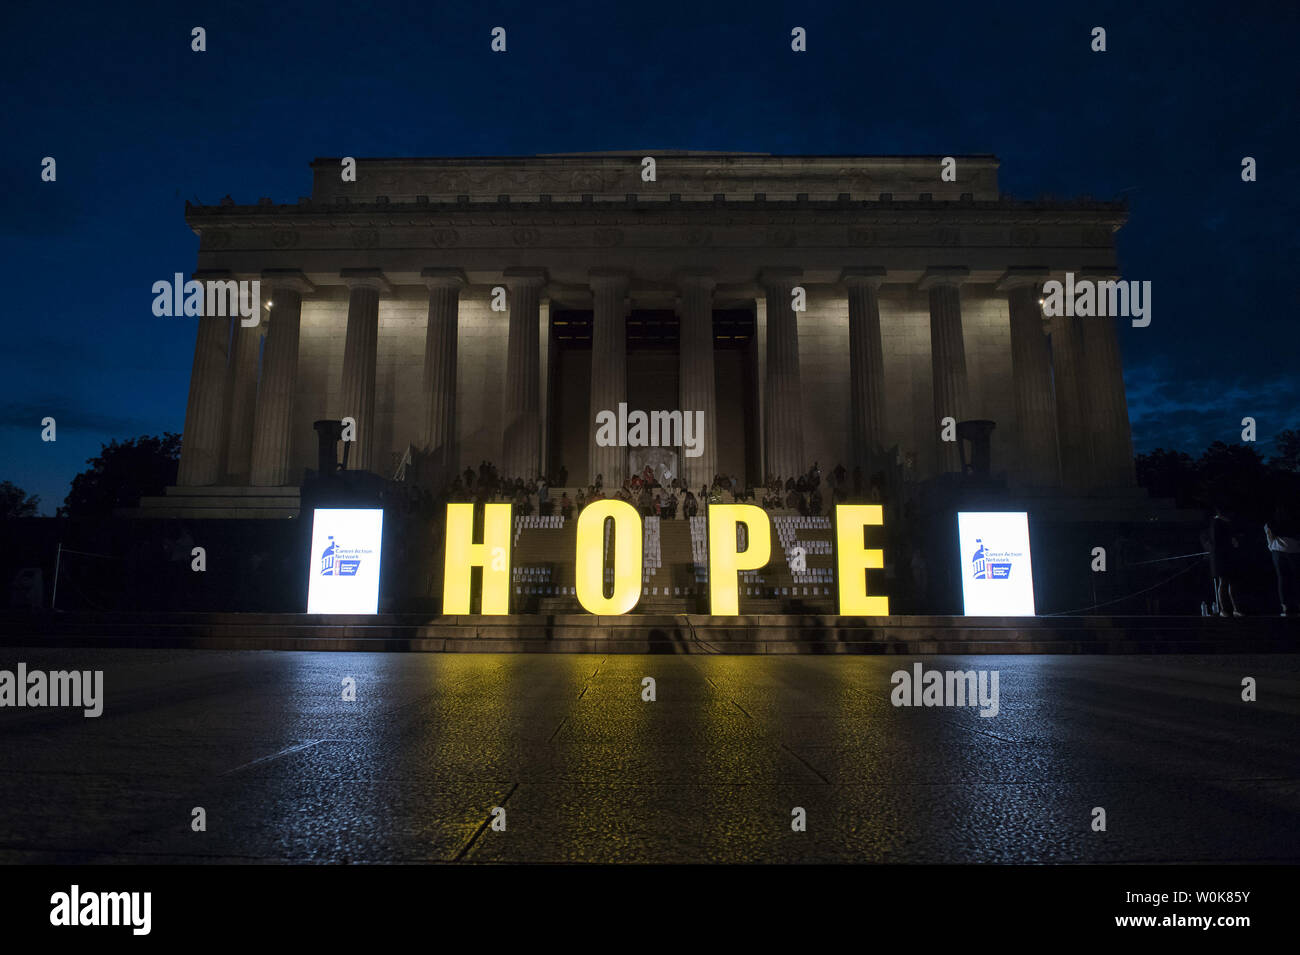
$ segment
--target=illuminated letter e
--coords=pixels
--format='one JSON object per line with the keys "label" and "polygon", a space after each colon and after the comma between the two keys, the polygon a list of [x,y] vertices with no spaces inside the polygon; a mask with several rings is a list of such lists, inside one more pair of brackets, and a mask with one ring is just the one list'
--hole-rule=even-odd
{"label": "illuminated letter e", "polygon": [[864,529],[870,525],[883,525],[883,508],[879,505],[835,505],[837,575],[839,588],[839,615],[888,616],[888,598],[884,596],[868,596],[865,570],[884,568],[883,549],[866,549]]}

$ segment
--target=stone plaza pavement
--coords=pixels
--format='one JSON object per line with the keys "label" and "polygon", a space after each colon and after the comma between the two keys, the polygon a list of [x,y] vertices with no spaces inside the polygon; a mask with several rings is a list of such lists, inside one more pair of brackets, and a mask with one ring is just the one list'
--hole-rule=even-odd
{"label": "stone plaza pavement", "polygon": [[[85,718],[79,709],[0,708],[0,862],[458,862],[1300,862],[1300,656],[694,656],[363,653],[5,648],[0,650],[0,669],[102,669],[105,701],[101,718]],[[893,707],[890,674],[917,663],[932,668],[999,671],[999,713],[986,719],[972,707]],[[1242,678],[1257,680],[1257,702],[1241,701]],[[806,809],[807,832],[791,831],[793,808]],[[1094,806],[1106,810],[1106,832],[1091,831]],[[206,832],[191,831],[193,808],[206,810]],[[642,678],[654,677],[657,700],[642,701]],[[506,809],[505,832],[489,825],[497,806]],[[355,679],[356,702],[342,700],[344,679]]]}

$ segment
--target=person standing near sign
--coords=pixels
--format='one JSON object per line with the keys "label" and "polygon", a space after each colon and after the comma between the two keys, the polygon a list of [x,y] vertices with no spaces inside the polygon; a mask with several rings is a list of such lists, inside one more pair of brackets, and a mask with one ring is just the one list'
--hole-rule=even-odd
{"label": "person standing near sign", "polygon": [[1288,616],[1288,607],[1293,614],[1300,605],[1300,527],[1288,511],[1279,506],[1271,519],[1264,527],[1266,539],[1275,570],[1282,617]]}
{"label": "person standing near sign", "polygon": [[1232,584],[1236,577],[1237,556],[1235,552],[1236,543],[1231,525],[1221,506],[1216,503],[1209,531],[1209,554],[1217,608],[1220,616],[1229,617],[1226,600],[1232,603],[1232,617],[1243,617],[1232,590]]}

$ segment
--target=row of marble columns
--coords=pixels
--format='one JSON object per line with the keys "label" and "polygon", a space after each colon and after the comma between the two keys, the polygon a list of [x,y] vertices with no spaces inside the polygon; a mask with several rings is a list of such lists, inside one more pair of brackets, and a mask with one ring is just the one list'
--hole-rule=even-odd
{"label": "row of marble columns", "polygon": [[[1016,484],[1025,486],[1083,488],[1131,486],[1134,482],[1131,436],[1115,319],[1054,317],[1045,329],[1039,290],[1048,277],[1047,269],[1011,268],[997,284],[1008,295],[1016,458],[1009,469]],[[764,463],[766,474],[786,477],[804,470],[797,325],[790,307],[791,291],[802,275],[796,270],[767,270],[759,277],[767,298],[766,379],[764,410]],[[888,274],[879,267],[846,268],[839,279],[848,296],[850,436],[858,464],[868,471],[880,460],[885,432],[884,366],[878,293]],[[971,415],[960,290],[971,274],[965,266],[927,269],[918,287],[928,293],[929,303],[934,424],[939,472],[960,472],[963,465],[960,443],[944,439],[943,420],[964,421]]]}
{"label": "row of marble columns", "polygon": [[[1133,486],[1135,479],[1131,434],[1115,318],[1054,316],[1046,321],[1051,345],[1042,333],[1044,321],[1039,303],[1041,285],[1048,277],[1046,269],[1009,269],[998,286],[1008,292],[1012,353],[1013,385],[1020,451],[1020,483],[1073,488]],[[1108,274],[1095,274],[1093,278],[1114,278]]]}
{"label": "row of marble columns", "polygon": [[[1017,483],[1034,486],[1120,486],[1133,484],[1132,453],[1119,352],[1113,320],[1053,318],[1046,337],[1038,297],[1045,270],[1011,269],[997,286],[1007,292],[1018,459],[1010,469]],[[315,288],[300,272],[281,270],[263,273],[263,297],[273,304],[266,324],[248,328],[224,318],[200,318],[179,476],[182,485],[244,484],[273,487],[296,483],[290,464],[302,299]],[[805,471],[798,323],[791,293],[803,280],[799,269],[779,268],[758,274],[766,300],[762,463],[766,476],[790,477]],[[542,472],[540,296],[548,278],[544,269],[514,268],[502,276],[508,293],[507,364],[504,386],[502,474],[529,477]],[[840,278],[848,296],[850,441],[866,471],[881,458],[885,432],[884,360],[878,292],[888,275],[883,268],[846,268]],[[427,269],[421,274],[429,293],[419,443],[433,453],[436,467],[445,475],[458,470],[455,447],[459,295],[467,280],[459,269]],[[593,308],[588,477],[619,484],[626,469],[626,448],[599,446],[594,439],[596,413],[616,410],[627,395],[626,319],[629,276],[625,272],[596,270],[590,274]],[[378,269],[348,269],[339,274],[349,293],[341,389],[342,414],[356,421],[349,468],[371,470],[377,463],[373,437],[379,301],[391,288]],[[680,326],[680,408],[704,413],[703,455],[681,459],[682,478],[697,487],[716,473],[716,416],[712,316],[715,279],[710,272],[687,270],[678,275]],[[971,413],[959,291],[970,270],[954,267],[928,270],[918,286],[929,295],[935,439],[941,471],[961,471],[960,446],[942,439],[941,419],[964,420]],[[263,327],[266,335],[258,374],[258,355]]]}

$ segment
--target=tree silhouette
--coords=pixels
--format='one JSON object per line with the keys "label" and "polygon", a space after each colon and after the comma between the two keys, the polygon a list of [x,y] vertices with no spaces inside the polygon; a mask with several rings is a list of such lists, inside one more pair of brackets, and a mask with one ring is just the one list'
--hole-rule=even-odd
{"label": "tree silhouette", "polygon": [[1300,468],[1295,467],[1296,432],[1281,432],[1277,442],[1279,454],[1266,461],[1255,446],[1215,442],[1196,460],[1186,453],[1161,449],[1135,456],[1137,482],[1154,497],[1174,498],[1179,507],[1209,509],[1216,503],[1242,518],[1259,522],[1266,520],[1275,506],[1288,504],[1300,498]]}
{"label": "tree silhouette", "polygon": [[1275,439],[1275,446],[1278,452],[1270,461],[1271,466],[1287,471],[1300,472],[1300,431],[1288,429],[1280,432]]}
{"label": "tree silhouette", "polygon": [[75,517],[111,517],[114,509],[136,506],[142,496],[161,494],[167,485],[175,485],[182,435],[166,431],[162,436],[143,436],[102,446],[100,455],[87,461],[91,467],[74,477],[69,494],[58,514]]}
{"label": "tree silhouette", "polygon": [[4,519],[36,516],[39,508],[39,496],[28,496],[24,490],[6,480],[0,483],[0,519]]}
{"label": "tree silhouette", "polygon": [[1174,498],[1179,507],[1194,507],[1203,506],[1199,493],[1199,475],[1197,463],[1191,456],[1183,452],[1158,448],[1148,454],[1138,454],[1135,459],[1137,483],[1148,490],[1152,496],[1160,498]]}

